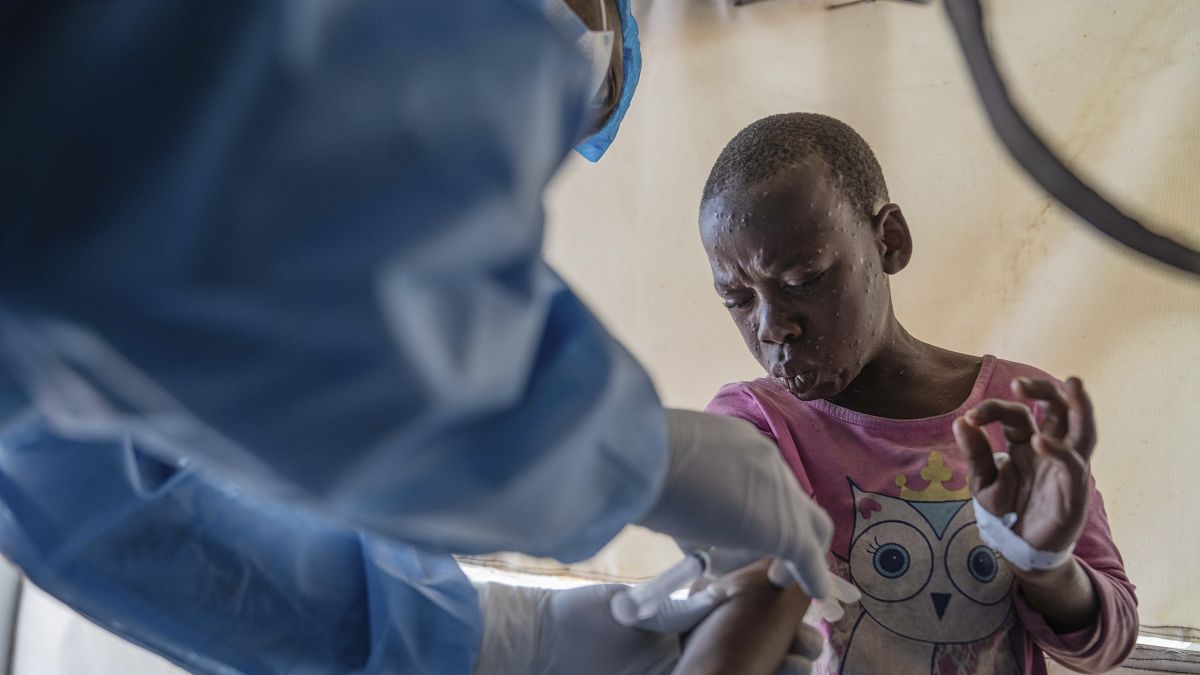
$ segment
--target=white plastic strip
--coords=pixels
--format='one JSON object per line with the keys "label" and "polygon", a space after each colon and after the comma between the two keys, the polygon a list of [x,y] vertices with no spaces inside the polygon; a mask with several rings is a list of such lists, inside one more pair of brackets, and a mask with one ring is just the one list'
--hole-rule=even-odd
{"label": "white plastic strip", "polygon": [[1053,552],[1042,551],[1034,548],[1012,530],[1017,520],[1017,513],[1007,513],[1000,517],[995,516],[979,503],[977,499],[972,499],[978,528],[982,541],[996,551],[1007,561],[1014,566],[1024,571],[1043,570],[1053,569],[1067,562],[1072,556],[1073,546],[1065,551]]}

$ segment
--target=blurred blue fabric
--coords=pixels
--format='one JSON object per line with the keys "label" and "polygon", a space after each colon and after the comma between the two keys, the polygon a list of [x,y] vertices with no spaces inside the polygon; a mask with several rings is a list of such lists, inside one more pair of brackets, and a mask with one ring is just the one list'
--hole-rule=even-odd
{"label": "blurred blue fabric", "polygon": [[586,69],[574,47],[550,27],[534,1],[381,3],[304,0],[164,3],[142,0],[114,3],[17,1],[0,8],[0,259],[0,548],[36,583],[101,625],[195,671],[221,673],[469,673],[482,632],[475,594],[449,554],[510,550],[574,560],[586,557],[651,506],[665,469],[665,421],[650,379],[541,259],[542,191],[584,127]]}

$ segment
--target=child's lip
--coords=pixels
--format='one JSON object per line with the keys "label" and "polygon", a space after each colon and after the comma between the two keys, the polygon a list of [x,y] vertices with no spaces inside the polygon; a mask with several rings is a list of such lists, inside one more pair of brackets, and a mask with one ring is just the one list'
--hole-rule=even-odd
{"label": "child's lip", "polygon": [[809,381],[798,381],[794,378],[790,379],[784,378],[776,378],[777,383],[792,395],[801,400],[806,401],[812,400],[817,397],[818,388],[820,381],[816,379]]}
{"label": "child's lip", "polygon": [[790,379],[803,376],[807,379],[815,376],[818,369],[808,368],[798,362],[785,362],[776,363],[771,371],[772,376],[777,378]]}
{"label": "child's lip", "polygon": [[[798,395],[805,393],[818,383],[819,379],[819,373],[815,370],[805,370],[797,373],[780,376],[775,377],[776,381],[792,393]],[[787,372],[785,368],[781,372]]]}

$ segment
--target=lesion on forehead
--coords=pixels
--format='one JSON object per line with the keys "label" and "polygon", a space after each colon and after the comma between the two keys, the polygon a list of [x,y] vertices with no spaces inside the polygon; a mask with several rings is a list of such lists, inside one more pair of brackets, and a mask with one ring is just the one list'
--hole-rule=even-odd
{"label": "lesion on forehead", "polygon": [[788,237],[787,243],[798,247],[810,242],[819,245],[816,239],[842,231],[847,232],[858,220],[843,193],[820,159],[814,158],[774,174],[769,178],[752,183],[729,186],[706,200],[701,206],[700,219],[702,236],[707,240],[746,230],[768,231]]}

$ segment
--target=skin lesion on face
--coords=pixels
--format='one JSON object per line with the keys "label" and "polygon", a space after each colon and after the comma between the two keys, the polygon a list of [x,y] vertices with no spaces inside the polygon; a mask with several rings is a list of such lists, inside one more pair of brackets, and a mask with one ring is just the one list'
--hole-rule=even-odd
{"label": "skin lesion on face", "polygon": [[873,224],[854,212],[820,160],[814,158],[763,182],[717,193],[702,205],[701,232],[716,287],[747,345],[766,372],[802,399],[828,398],[841,392],[873,357],[893,317],[885,263]]}

